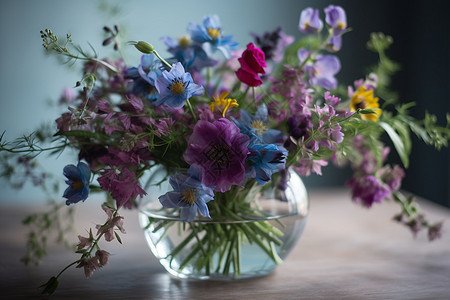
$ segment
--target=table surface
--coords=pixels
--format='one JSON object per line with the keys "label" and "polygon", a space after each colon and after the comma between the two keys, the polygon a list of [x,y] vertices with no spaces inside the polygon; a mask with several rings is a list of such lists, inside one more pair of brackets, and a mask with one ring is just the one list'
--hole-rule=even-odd
{"label": "table surface", "polygon": [[[343,189],[310,190],[310,214],[306,228],[299,242],[287,258],[272,274],[260,278],[223,282],[181,280],[171,277],[151,254],[138,223],[136,210],[124,212],[126,234],[122,236],[122,246],[116,241],[102,245],[112,254],[108,265],[94,273],[90,279],[85,279],[82,269],[72,268],[62,275],[58,289],[52,298],[57,299],[300,299],[450,299],[450,210],[425,201],[418,202],[431,221],[444,221],[444,236],[439,240],[429,243],[424,232],[416,238],[405,228],[392,221],[392,216],[400,210],[395,203],[388,202],[366,209],[352,203],[347,190]],[[2,215],[0,219],[0,263],[1,277],[0,281],[1,299],[40,298],[37,287],[59,272],[63,267],[79,257],[61,246],[51,244],[48,255],[40,266],[24,266],[19,260],[23,254],[27,230],[20,221],[31,212],[46,209],[41,206],[0,204]],[[99,208],[100,203],[85,203],[78,206],[76,213],[78,233],[74,233],[74,242],[77,234],[83,234],[86,229],[104,221],[103,213]]]}

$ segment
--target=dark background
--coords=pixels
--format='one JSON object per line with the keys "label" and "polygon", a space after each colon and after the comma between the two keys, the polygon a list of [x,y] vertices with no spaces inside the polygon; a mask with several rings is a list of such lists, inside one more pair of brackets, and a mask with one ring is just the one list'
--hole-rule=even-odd
{"label": "dark background", "polygon": [[[351,83],[356,78],[365,77],[364,67],[376,63],[377,58],[375,54],[367,50],[363,41],[367,41],[371,32],[382,32],[394,38],[394,43],[386,54],[391,58],[401,64],[401,69],[393,78],[392,89],[397,91],[401,102],[415,102],[416,106],[411,110],[412,116],[422,120],[426,111],[436,115],[440,125],[446,126],[446,113],[450,112],[450,97],[449,93],[450,81],[450,46],[448,2],[444,1],[334,1],[345,8],[349,25],[353,30],[344,36],[342,49],[338,54],[341,60],[343,68],[338,77],[340,82]],[[444,148],[439,151],[425,144],[413,135],[413,148],[410,159],[410,164],[401,188],[405,190],[448,207],[450,207],[450,152],[448,148]],[[337,170],[329,164],[324,171],[322,176],[313,176],[305,179],[306,186],[340,185],[351,176],[350,170]],[[392,163],[402,164],[392,146],[388,161]]]}

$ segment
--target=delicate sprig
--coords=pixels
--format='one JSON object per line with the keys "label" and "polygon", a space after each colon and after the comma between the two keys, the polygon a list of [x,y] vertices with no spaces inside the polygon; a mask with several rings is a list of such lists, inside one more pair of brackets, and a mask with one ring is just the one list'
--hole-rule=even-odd
{"label": "delicate sprig", "polygon": [[[122,243],[120,237],[114,229],[114,227],[118,227],[123,234],[125,232],[122,227],[116,221],[122,219],[118,214],[120,207],[114,209],[104,206],[105,211],[107,211],[108,217],[107,221],[102,225],[97,226],[98,230],[96,238],[93,238],[92,231],[90,229],[89,238],[85,238],[79,237],[80,241],[76,253],[81,254],[81,258],[69,264],[60,271],[57,275],[50,278],[51,279],[39,287],[43,289],[41,293],[50,295],[54,293],[58,286],[58,278],[68,269],[77,264],[77,268],[84,267],[86,277],[90,277],[91,273],[96,269],[100,268],[107,264],[109,253],[100,249],[99,245],[100,239],[113,230],[115,236],[120,243]],[[99,250],[106,257],[98,257]],[[97,251],[95,256],[91,256],[94,250]],[[110,237],[105,240],[110,241],[115,237]],[[88,249],[82,249],[86,247]]]}
{"label": "delicate sprig", "polygon": [[[72,38],[70,33],[66,35],[64,43],[59,42],[59,38],[49,29],[45,29],[40,31],[43,42],[42,46],[46,49],[47,53],[54,53],[65,56],[70,60],[85,60],[95,62],[101,64],[116,73],[120,72],[117,68],[106,62],[97,58],[97,53],[96,55],[95,50],[91,45],[91,48],[94,52],[94,57],[85,52],[80,46],[72,44]],[[69,46],[70,44],[79,54],[75,54],[70,51]]]}

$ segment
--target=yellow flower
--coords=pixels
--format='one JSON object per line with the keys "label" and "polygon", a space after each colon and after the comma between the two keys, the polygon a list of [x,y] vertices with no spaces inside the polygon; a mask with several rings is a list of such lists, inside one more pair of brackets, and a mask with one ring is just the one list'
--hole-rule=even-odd
{"label": "yellow flower", "polygon": [[373,90],[366,90],[366,87],[360,86],[358,91],[354,94],[351,100],[350,106],[350,110],[354,112],[360,109],[373,109],[376,113],[366,114],[361,114],[361,118],[364,120],[367,120],[375,122],[377,121],[382,112],[378,105],[379,98],[373,96]]}
{"label": "yellow flower", "polygon": [[225,114],[228,109],[239,106],[236,100],[236,99],[225,98],[228,96],[229,92],[230,91],[226,91],[222,93],[221,92],[220,96],[218,95],[215,97],[213,97],[215,101],[210,103],[210,108],[213,113],[216,106],[222,112],[223,117],[225,117]]}

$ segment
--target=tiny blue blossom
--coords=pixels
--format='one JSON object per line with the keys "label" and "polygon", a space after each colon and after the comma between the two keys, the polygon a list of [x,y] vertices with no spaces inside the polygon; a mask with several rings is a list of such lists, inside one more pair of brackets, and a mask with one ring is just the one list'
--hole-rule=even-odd
{"label": "tiny blue blossom", "polygon": [[91,173],[89,166],[86,163],[80,162],[76,165],[68,165],[64,167],[63,172],[64,176],[67,177],[66,184],[69,185],[62,196],[67,199],[66,204],[69,205],[80,201],[84,201],[88,196],[89,192],[89,184]]}
{"label": "tiny blue blossom", "polygon": [[188,174],[179,174],[171,176],[169,182],[174,190],[166,193],[158,198],[164,208],[181,208],[180,217],[182,221],[192,222],[196,216],[198,211],[204,217],[210,217],[208,207],[206,203],[214,199],[213,187],[206,187],[202,184],[201,179],[202,170],[200,166],[192,164],[188,171]]}
{"label": "tiny blue blossom", "polygon": [[227,59],[231,58],[231,51],[239,44],[232,40],[232,36],[222,36],[222,30],[220,20],[217,15],[205,17],[201,25],[193,23],[192,22],[188,24],[188,28],[187,30],[191,37],[194,42],[201,44],[203,44],[204,49],[208,55],[212,54],[216,50],[220,50]]}
{"label": "tiny blue blossom", "polygon": [[133,94],[137,96],[144,96],[148,100],[152,101],[158,98],[158,93],[155,86],[157,78],[160,76],[162,67],[160,61],[155,59],[155,54],[145,54],[141,56],[141,64],[137,67],[128,68],[124,73],[126,79],[131,79],[133,80],[127,84],[126,91],[127,94]]}
{"label": "tiny blue blossom", "polygon": [[261,104],[263,105],[259,106],[253,117],[245,110],[240,110],[240,119],[238,120],[232,118],[241,131],[241,133],[248,135],[251,139],[256,138],[262,143],[267,144],[271,144],[280,143],[283,139],[284,135],[281,131],[273,129],[268,129],[267,126],[268,110],[266,104]]}
{"label": "tiny blue blossom", "polygon": [[190,73],[186,72],[184,68],[180,62],[175,63],[170,71],[163,71],[161,76],[156,79],[156,88],[159,93],[159,98],[152,103],[153,105],[158,106],[162,105],[177,109],[183,107],[185,101],[191,97],[200,95],[204,93],[204,89],[202,86],[195,84]]}

